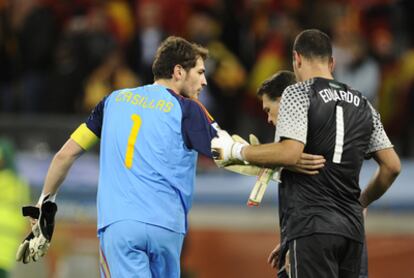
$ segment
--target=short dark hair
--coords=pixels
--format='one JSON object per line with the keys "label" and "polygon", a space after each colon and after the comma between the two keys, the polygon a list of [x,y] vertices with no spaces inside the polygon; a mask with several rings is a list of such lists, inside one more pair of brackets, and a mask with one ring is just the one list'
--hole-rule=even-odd
{"label": "short dark hair", "polygon": [[191,43],[184,39],[180,37],[170,36],[162,42],[157,50],[154,61],[152,67],[152,71],[154,76],[154,80],[163,79],[171,79],[175,65],[180,65],[187,71],[194,67],[195,67],[198,58],[207,59],[208,53],[207,49],[198,45],[194,43]]}
{"label": "short dark hair", "polygon": [[283,70],[278,72],[269,78],[264,81],[257,91],[257,95],[260,97],[263,97],[263,95],[266,95],[273,101],[277,100],[275,99],[282,96],[282,94],[286,87],[296,83],[296,79],[294,73],[290,71]]}
{"label": "short dark hair", "polygon": [[293,50],[302,55],[306,58],[311,59],[317,58],[321,59],[332,58],[332,47],[330,37],[325,33],[317,29],[309,29],[301,32],[296,38],[293,46]]}

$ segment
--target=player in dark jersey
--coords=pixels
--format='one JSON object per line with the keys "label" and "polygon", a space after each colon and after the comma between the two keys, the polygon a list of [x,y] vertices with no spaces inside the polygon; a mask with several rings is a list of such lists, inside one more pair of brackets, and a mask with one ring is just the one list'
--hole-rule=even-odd
{"label": "player in dark jersey", "polygon": [[[265,81],[263,83],[257,92],[258,97],[262,100],[263,111],[267,113],[268,117],[267,121],[273,125],[276,126],[282,94],[285,88],[296,83],[296,78],[293,72],[287,71],[279,71]],[[286,272],[284,266],[278,266],[280,250],[280,243],[276,247],[271,253],[268,260],[269,264],[274,268],[278,267],[280,273]],[[288,168],[288,170],[298,171],[305,174],[315,174],[319,173],[318,169],[323,167],[323,163],[315,164],[320,161],[312,161],[314,165],[307,165],[307,169],[296,168],[294,169]],[[365,244],[361,261],[361,266],[359,278],[368,278],[368,260],[366,246]],[[306,163],[313,164],[309,161],[303,161]],[[302,159],[304,155],[310,155],[308,154],[302,154]]]}
{"label": "player in dark jersey", "polygon": [[[293,48],[293,66],[298,83],[286,88],[282,95],[276,133],[281,142],[256,146],[247,146],[233,141],[225,131],[218,131],[219,137],[212,140],[212,150],[218,158],[225,161],[235,159],[244,160],[253,164],[286,166],[293,165],[303,152],[320,154],[326,158],[325,167],[319,170],[319,175],[310,176],[288,171],[282,172],[282,182],[279,186],[279,211],[282,243],[279,265],[283,266],[285,257],[289,262],[289,277],[348,278],[358,277],[365,233],[363,222],[362,210],[385,193],[400,172],[400,161],[382,126],[379,115],[368,101],[357,91],[344,84],[333,79],[332,74],[333,67],[332,48],[329,37],[321,31],[312,29],[304,31],[297,36]],[[380,166],[362,194],[359,186],[359,173],[365,157],[373,157]]]}

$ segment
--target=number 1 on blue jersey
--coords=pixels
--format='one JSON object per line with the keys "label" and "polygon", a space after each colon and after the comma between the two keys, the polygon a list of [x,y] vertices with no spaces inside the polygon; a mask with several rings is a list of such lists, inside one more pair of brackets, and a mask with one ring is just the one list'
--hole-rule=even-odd
{"label": "number 1 on blue jersey", "polygon": [[129,169],[131,168],[133,163],[134,147],[137,138],[141,125],[141,118],[138,114],[135,114],[131,115],[131,117],[132,122],[133,120],[133,124],[128,140],[126,153],[125,160],[125,166]]}

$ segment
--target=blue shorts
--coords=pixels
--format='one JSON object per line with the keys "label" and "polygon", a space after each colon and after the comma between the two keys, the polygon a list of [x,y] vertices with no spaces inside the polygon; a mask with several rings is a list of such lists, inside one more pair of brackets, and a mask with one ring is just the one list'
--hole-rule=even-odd
{"label": "blue shorts", "polygon": [[112,224],[98,231],[100,246],[100,267],[101,277],[131,278],[135,277],[144,278],[155,278],[159,277],[180,278],[180,257],[184,236],[183,234],[174,232],[161,227],[133,220],[123,220]]}

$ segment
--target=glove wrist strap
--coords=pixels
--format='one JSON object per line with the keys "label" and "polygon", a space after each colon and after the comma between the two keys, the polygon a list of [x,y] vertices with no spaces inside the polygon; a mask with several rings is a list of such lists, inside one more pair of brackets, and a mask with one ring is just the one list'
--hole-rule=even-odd
{"label": "glove wrist strap", "polygon": [[239,160],[244,161],[244,159],[242,153],[243,148],[247,145],[243,144],[240,143],[236,142],[234,142],[232,146],[231,153],[232,158],[238,159]]}
{"label": "glove wrist strap", "polygon": [[49,194],[51,193],[46,193],[46,194],[42,192],[37,204],[40,205],[44,202],[45,198],[49,199],[48,200],[48,201],[55,202],[55,201],[57,194],[58,193],[56,193],[52,195]]}

